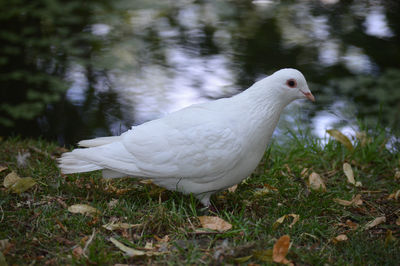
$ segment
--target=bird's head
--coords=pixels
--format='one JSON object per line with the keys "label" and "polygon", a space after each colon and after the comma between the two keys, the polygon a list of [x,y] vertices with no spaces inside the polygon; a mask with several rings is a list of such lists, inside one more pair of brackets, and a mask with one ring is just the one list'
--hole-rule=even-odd
{"label": "bird's head", "polygon": [[268,78],[272,79],[274,85],[272,89],[279,95],[279,97],[288,102],[290,102],[296,99],[308,99],[314,102],[316,100],[312,94],[302,73],[296,69],[286,68],[287,69],[282,69],[276,72]]}

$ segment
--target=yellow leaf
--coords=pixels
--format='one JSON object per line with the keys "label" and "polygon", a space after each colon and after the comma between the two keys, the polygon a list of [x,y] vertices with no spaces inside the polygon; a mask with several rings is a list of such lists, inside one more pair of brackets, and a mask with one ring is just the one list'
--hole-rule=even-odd
{"label": "yellow leaf", "polygon": [[229,188],[228,187],[228,191],[231,193],[235,192],[238,186],[237,184],[233,186]]}
{"label": "yellow leaf", "polygon": [[236,264],[237,263],[240,264],[245,262],[249,260],[249,259],[253,257],[253,255],[250,255],[248,256],[235,258],[234,260]]}
{"label": "yellow leaf", "polygon": [[126,252],[124,253],[130,257],[141,256],[147,255],[146,254],[146,252],[134,249],[127,246],[123,244],[114,238],[112,237],[110,237],[110,241],[119,249],[124,252]]}
{"label": "yellow leaf", "polygon": [[232,227],[233,226],[229,223],[218,217],[214,216],[202,216],[198,217],[203,228],[220,231],[220,232],[224,232],[230,230]]}
{"label": "yellow leaf", "polygon": [[332,199],[337,203],[344,206],[348,206],[352,205],[353,206],[359,206],[363,204],[363,202],[360,194],[356,194],[358,195],[353,196],[352,200],[350,201],[334,198],[336,199]]}
{"label": "yellow leaf", "polygon": [[292,222],[289,226],[290,228],[296,223],[297,223],[300,217],[299,215],[295,214],[288,214],[286,215],[285,215],[277,219],[274,223],[272,227],[274,230],[281,224],[282,224],[287,217],[293,217],[293,221]]}
{"label": "yellow leaf", "polygon": [[332,239],[332,242],[336,244],[336,243],[340,242],[349,240],[348,239],[348,238],[345,234],[341,234],[337,236]]}
{"label": "yellow leaf", "polygon": [[319,190],[325,192],[326,192],[326,187],[323,180],[322,179],[318,173],[312,172],[309,177],[309,182],[308,182],[311,189],[315,190]]}
{"label": "yellow leaf", "polygon": [[86,204],[76,204],[69,207],[68,206],[68,211],[72,213],[80,213],[86,215],[86,214],[92,216],[101,214],[101,212],[97,209],[93,207]]}
{"label": "yellow leaf", "polygon": [[385,246],[386,246],[392,242],[394,242],[396,239],[393,235],[391,230],[387,230],[386,232],[385,241]]}
{"label": "yellow leaf", "polygon": [[351,165],[347,163],[344,163],[343,166],[343,170],[347,178],[348,182],[354,185],[356,184],[355,182],[354,175]]}
{"label": "yellow leaf", "polygon": [[338,141],[344,145],[345,147],[351,151],[355,150],[350,140],[343,134],[339,131],[335,129],[330,129],[332,130],[327,130],[326,132],[336,139]]}
{"label": "yellow leaf", "polygon": [[274,231],[280,224],[281,224],[283,223],[287,216],[288,215],[285,215],[277,219],[274,223],[272,227]]}
{"label": "yellow leaf", "polygon": [[20,179],[12,185],[10,189],[15,193],[19,194],[24,192],[35,185],[36,185],[36,181],[32,178],[30,177],[26,177]]}
{"label": "yellow leaf", "polygon": [[19,180],[21,179],[13,170],[12,172],[8,174],[5,178],[3,182],[3,186],[7,188],[9,188]]}
{"label": "yellow leaf", "polygon": [[386,217],[384,216],[380,217],[378,217],[371,221],[366,224],[365,227],[367,229],[369,229],[378,225],[382,223],[386,222]]}
{"label": "yellow leaf", "polygon": [[286,259],[286,256],[289,250],[290,242],[290,237],[287,235],[285,235],[280,238],[277,241],[274,245],[273,248],[273,252],[272,257],[274,262],[287,264],[291,263]]}
{"label": "yellow leaf", "polygon": [[128,229],[132,228],[136,228],[142,226],[141,224],[133,224],[125,223],[117,222],[119,223],[111,222],[101,226],[104,228],[110,231],[117,230]]}
{"label": "yellow leaf", "polygon": [[264,262],[273,262],[273,257],[272,259],[273,254],[273,250],[271,249],[267,249],[269,250],[258,250],[253,252],[254,257]]}

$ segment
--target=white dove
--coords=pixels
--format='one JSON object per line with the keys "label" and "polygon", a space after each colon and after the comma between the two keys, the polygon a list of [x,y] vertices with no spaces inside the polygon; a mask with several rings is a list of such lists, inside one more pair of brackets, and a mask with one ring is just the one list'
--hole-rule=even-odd
{"label": "white dove", "polygon": [[63,154],[59,161],[61,172],[65,174],[101,170],[104,178],[113,178],[127,176],[150,179],[156,184],[169,190],[175,190],[187,194],[191,193],[206,206],[210,206],[210,196],[215,193],[237,184],[251,174],[261,160],[284,107],[294,100],[306,98],[314,102],[314,97],[310,91],[302,73],[294,69],[282,69],[254,84],[248,89],[232,97],[189,106],[159,119],[153,120],[134,127],[119,136],[104,137],[80,141],[78,145],[84,147]]}

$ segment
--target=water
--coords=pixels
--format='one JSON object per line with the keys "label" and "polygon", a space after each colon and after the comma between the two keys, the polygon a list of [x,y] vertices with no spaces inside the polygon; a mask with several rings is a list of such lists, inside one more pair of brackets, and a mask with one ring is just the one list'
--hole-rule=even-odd
{"label": "water", "polygon": [[[83,138],[120,134],[134,125],[160,117],[191,104],[233,95],[247,88],[253,83],[281,68],[290,67],[297,68],[303,72],[316,99],[317,103],[297,102],[291,105],[282,116],[276,135],[284,135],[287,129],[310,128],[314,136],[323,137],[327,128],[339,128],[349,135],[358,131],[358,119],[373,125],[378,121],[389,129],[399,130],[400,94],[400,57],[398,13],[400,9],[399,1],[337,1],[333,0],[309,1],[271,1],[265,0],[243,1],[134,1],[119,0],[107,5],[98,0],[100,6],[92,6],[75,28],[70,28],[69,39],[84,35],[78,43],[64,49],[69,50],[61,61],[59,54],[51,51],[64,46],[50,42],[50,55],[40,53],[35,60],[42,62],[38,72],[43,71],[60,79],[61,86],[65,86],[60,100],[46,102],[44,111],[29,120],[15,119],[16,123],[10,127],[3,127],[5,134],[15,133],[27,136],[42,136],[56,140],[61,144],[72,144]],[[55,58],[64,71],[59,72],[51,70],[52,60],[41,60],[47,56]],[[14,92],[8,90],[6,98]],[[56,85],[49,84],[49,91]]]}

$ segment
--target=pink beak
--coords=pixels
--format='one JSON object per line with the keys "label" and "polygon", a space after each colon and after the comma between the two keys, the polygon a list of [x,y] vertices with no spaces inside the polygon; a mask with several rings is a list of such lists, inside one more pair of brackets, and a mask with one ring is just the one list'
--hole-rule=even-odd
{"label": "pink beak", "polygon": [[311,92],[302,92],[306,97],[307,98],[313,102],[315,102],[315,98],[312,94]]}

